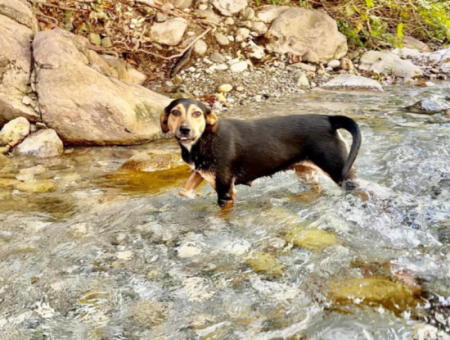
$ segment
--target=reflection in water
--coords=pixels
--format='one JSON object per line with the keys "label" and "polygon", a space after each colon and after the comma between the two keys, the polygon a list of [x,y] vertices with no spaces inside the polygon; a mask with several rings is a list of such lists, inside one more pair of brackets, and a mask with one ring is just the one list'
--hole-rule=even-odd
{"label": "reflection in water", "polygon": [[[279,339],[408,339],[421,322],[443,329],[449,328],[450,284],[450,139],[448,119],[443,115],[421,117],[400,110],[423,97],[443,98],[450,87],[446,83],[432,89],[391,87],[384,93],[365,93],[313,92],[234,111],[227,115],[243,118],[297,113],[346,114],[361,122],[364,140],[356,165],[362,185],[369,194],[369,199],[344,192],[323,176],[318,195],[299,182],[292,171],[255,181],[251,188],[239,186],[235,209],[225,220],[217,216],[216,195],[208,184],[202,187],[200,199],[190,200],[178,196],[178,190],[190,174],[186,166],[174,167],[168,171],[142,172],[118,168],[129,158],[145,151],[179,152],[174,140],[163,140],[137,147],[97,148],[75,148],[73,152],[57,159],[11,158],[0,170],[0,329],[1,339]],[[21,190],[18,180],[28,182],[51,181],[52,189],[45,192]]]}

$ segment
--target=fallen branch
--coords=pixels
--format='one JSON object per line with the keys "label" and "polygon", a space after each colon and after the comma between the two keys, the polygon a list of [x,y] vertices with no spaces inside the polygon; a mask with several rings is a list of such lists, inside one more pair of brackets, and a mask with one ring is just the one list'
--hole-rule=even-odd
{"label": "fallen branch", "polygon": [[[179,53],[168,57],[163,56],[143,49],[138,49],[134,52],[142,52],[146,54],[151,55],[164,60],[171,60],[177,58],[182,57],[186,51],[190,48],[199,40],[207,34],[211,29],[211,27],[207,29],[206,29],[202,34],[197,37],[185,48]],[[128,47],[125,43],[121,42],[117,42],[125,45]]]}

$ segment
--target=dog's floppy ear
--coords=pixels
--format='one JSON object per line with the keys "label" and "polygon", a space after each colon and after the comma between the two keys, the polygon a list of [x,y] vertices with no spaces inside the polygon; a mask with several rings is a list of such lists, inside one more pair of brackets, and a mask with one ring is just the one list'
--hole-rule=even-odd
{"label": "dog's floppy ear", "polygon": [[160,116],[160,123],[163,133],[165,133],[169,132],[168,122],[169,110],[169,105],[163,110]]}
{"label": "dog's floppy ear", "polygon": [[210,131],[215,132],[218,126],[219,119],[215,113],[209,108],[207,108],[206,122],[207,128]]}

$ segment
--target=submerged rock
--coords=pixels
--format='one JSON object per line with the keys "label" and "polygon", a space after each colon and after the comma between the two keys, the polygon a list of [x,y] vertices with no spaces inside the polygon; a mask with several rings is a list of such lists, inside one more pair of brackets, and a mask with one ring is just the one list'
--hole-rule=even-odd
{"label": "submerged rock", "polygon": [[260,252],[255,252],[247,259],[247,263],[253,268],[255,272],[265,274],[276,277],[283,275],[284,268],[282,264],[280,264],[274,256],[268,253]]}
{"label": "submerged rock", "polygon": [[15,189],[19,190],[20,191],[32,193],[43,193],[56,190],[55,189],[55,185],[53,181],[34,181],[36,182],[20,183],[15,185]]}
{"label": "submerged rock", "polygon": [[446,110],[450,110],[450,103],[443,102],[432,99],[423,99],[412,105],[404,108],[410,112],[422,114],[434,114],[446,111]]}
{"label": "submerged rock", "polygon": [[360,278],[332,282],[329,284],[328,297],[337,305],[352,305],[357,304],[373,306],[381,305],[387,309],[396,312],[401,312],[411,307],[415,307],[420,302],[409,289],[400,283],[394,282],[387,277],[379,276]]}
{"label": "submerged rock", "polygon": [[334,245],[338,243],[338,241],[335,235],[321,230],[315,229],[311,229],[303,227],[299,227],[295,229],[288,232],[286,236],[286,241],[291,242],[296,246],[301,247],[308,249],[312,251],[320,251],[326,248]]}
{"label": "submerged rock", "polygon": [[[15,179],[9,178],[0,178],[0,188],[2,188],[11,187],[21,183],[21,181]],[[0,159],[0,166],[1,164],[1,157]]]}
{"label": "submerged rock", "polygon": [[151,172],[161,170],[165,170],[173,168],[182,166],[184,164],[179,153],[156,151],[157,150],[149,152],[141,152],[133,156],[124,163],[120,168],[122,170],[132,170],[138,172]]}
{"label": "submerged rock", "polygon": [[63,144],[54,130],[50,129],[40,130],[34,134],[31,135],[14,150],[18,154],[29,155],[39,157],[52,157],[59,156],[63,154],[64,150]]}

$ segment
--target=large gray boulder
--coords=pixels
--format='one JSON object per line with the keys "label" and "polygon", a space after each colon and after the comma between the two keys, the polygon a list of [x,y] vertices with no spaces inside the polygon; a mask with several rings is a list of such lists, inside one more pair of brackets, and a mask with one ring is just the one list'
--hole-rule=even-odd
{"label": "large gray boulder", "polygon": [[23,98],[27,93],[31,92],[30,83],[31,61],[31,41],[33,34],[37,29],[37,22],[27,4],[19,0],[0,0],[0,128],[8,121],[18,117],[24,117],[31,121],[38,121],[41,117],[32,107],[22,103]]}
{"label": "large gray boulder", "polygon": [[54,129],[65,143],[74,144],[97,145],[127,144],[140,143],[152,139],[160,132],[159,115],[162,109],[170,102],[169,98],[160,95],[140,86],[130,83],[125,83],[111,76],[107,76],[90,67],[89,60],[83,52],[83,45],[85,41],[67,32],[60,30],[38,32],[33,42],[33,53],[37,77],[36,85],[43,121],[50,127]]}
{"label": "large gray boulder", "polygon": [[262,22],[266,23],[270,23],[283,13],[292,8],[293,7],[285,6],[280,6],[270,5],[272,6],[267,6],[263,8],[258,12],[257,16]]}
{"label": "large gray boulder", "polygon": [[245,8],[247,7],[247,0],[212,0],[213,5],[222,15],[227,16],[232,16],[232,15],[241,11]]}
{"label": "large gray boulder", "polygon": [[366,71],[372,71],[378,73],[378,74],[391,75],[404,78],[411,78],[420,77],[424,74],[421,69],[413,64],[410,60],[403,60],[398,56],[392,53],[386,52],[373,51],[369,51],[364,54],[361,58],[359,69]]}
{"label": "large gray boulder", "polygon": [[290,8],[277,17],[273,22],[269,30],[265,35],[268,40],[266,48],[271,51],[282,54],[292,54],[302,56],[307,55],[309,60],[316,59],[321,62],[327,62],[333,59],[339,59],[345,56],[347,52],[347,41],[345,36],[338,31],[336,22],[330,16],[324,12],[316,10],[310,10],[302,8]]}

